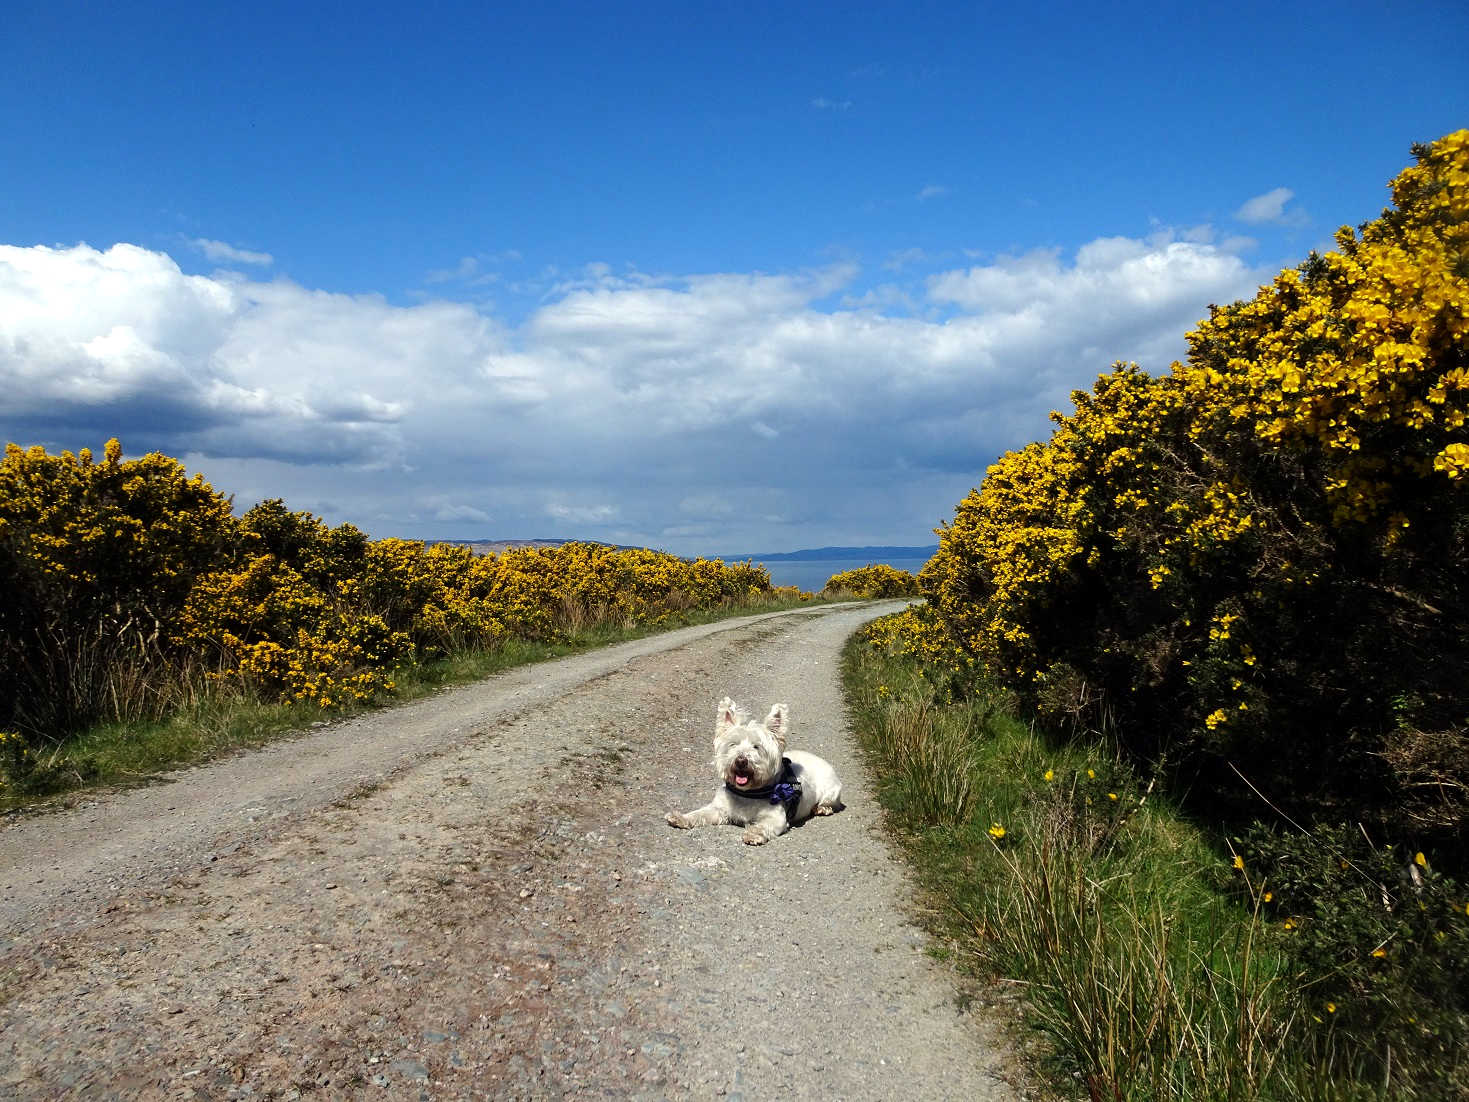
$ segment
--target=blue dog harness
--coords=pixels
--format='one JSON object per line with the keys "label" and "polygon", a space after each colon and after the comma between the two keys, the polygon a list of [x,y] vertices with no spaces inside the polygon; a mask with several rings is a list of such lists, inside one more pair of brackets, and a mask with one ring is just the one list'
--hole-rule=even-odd
{"label": "blue dog harness", "polygon": [[773,783],[758,789],[741,789],[726,780],[725,788],[732,793],[746,799],[768,800],[771,804],[783,805],[788,820],[793,822],[802,792],[801,782],[796,776],[790,759],[782,758],[783,767],[781,772]]}

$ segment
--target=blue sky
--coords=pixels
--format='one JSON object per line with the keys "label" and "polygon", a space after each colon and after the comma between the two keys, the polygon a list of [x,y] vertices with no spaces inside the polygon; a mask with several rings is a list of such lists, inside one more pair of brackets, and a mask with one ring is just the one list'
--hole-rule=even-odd
{"label": "blue sky", "polygon": [[582,536],[704,554],[850,543],[923,543],[1000,452],[1048,434],[1047,414],[1119,357],[1164,371],[1209,303],[1233,300],[1381,209],[1412,144],[1469,124],[1469,11],[1461,3],[1158,5],[762,4],[88,5],[20,2],[0,40],[0,436],[72,451],[119,435],[128,453],[174,453],[245,507],[267,495],[380,535],[439,537]]}

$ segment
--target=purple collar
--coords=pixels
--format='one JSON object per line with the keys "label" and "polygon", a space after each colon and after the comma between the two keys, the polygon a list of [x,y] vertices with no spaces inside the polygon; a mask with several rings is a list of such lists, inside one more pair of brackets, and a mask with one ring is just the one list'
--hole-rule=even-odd
{"label": "purple collar", "polygon": [[725,787],[729,792],[746,799],[768,800],[771,804],[781,804],[785,806],[788,816],[792,816],[799,801],[802,791],[801,781],[795,776],[792,764],[788,758],[783,758],[783,769],[774,782],[759,789],[741,789],[726,781]]}

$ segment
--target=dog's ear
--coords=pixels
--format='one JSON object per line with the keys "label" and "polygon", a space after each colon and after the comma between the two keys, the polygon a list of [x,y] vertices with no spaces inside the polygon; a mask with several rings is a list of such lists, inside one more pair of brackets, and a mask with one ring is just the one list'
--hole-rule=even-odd
{"label": "dog's ear", "polygon": [[716,738],[729,727],[737,725],[739,721],[738,714],[738,706],[731,698],[725,697],[719,702],[716,723]]}
{"label": "dog's ear", "polygon": [[785,748],[790,722],[787,704],[779,703],[773,705],[765,722],[766,729],[776,737],[783,750]]}

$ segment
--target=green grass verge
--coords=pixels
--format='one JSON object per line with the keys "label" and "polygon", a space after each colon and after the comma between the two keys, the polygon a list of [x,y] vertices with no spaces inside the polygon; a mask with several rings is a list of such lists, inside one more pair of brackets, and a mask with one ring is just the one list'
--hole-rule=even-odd
{"label": "green grass verge", "polygon": [[[1303,971],[1296,921],[1281,922],[1260,874],[1237,862],[1226,838],[1210,836],[1100,745],[1050,740],[1017,718],[1005,694],[972,684],[956,692],[952,678],[930,679],[914,658],[873,645],[858,635],[843,655],[847,698],[891,825],[930,900],[935,930],[982,982],[1004,980],[1023,991],[1024,1021],[1041,1077],[1062,1097],[1121,1100],[1462,1098],[1465,1058],[1454,1051],[1452,1022],[1439,1033],[1404,1011],[1404,1000],[1382,1004],[1406,1020],[1408,1042],[1394,1053],[1382,1029],[1349,1029],[1350,1008],[1327,997],[1343,970],[1392,963],[1361,938],[1336,945],[1341,962]],[[1443,944],[1440,931],[1418,944]]]}
{"label": "green grass verge", "polygon": [[658,625],[604,623],[577,628],[555,643],[512,639],[493,649],[460,651],[442,658],[394,671],[394,693],[371,701],[324,709],[307,702],[266,701],[241,688],[196,684],[177,710],[163,720],[106,723],[77,734],[29,764],[20,783],[0,784],[0,811],[39,806],[63,796],[99,787],[144,783],[166,770],[194,764],[311,730],[313,724],[414,701],[446,687],[470,683],[514,667],[540,662],[681,628],[749,615],[811,607],[829,602],[809,599],[776,601],[684,612]]}

